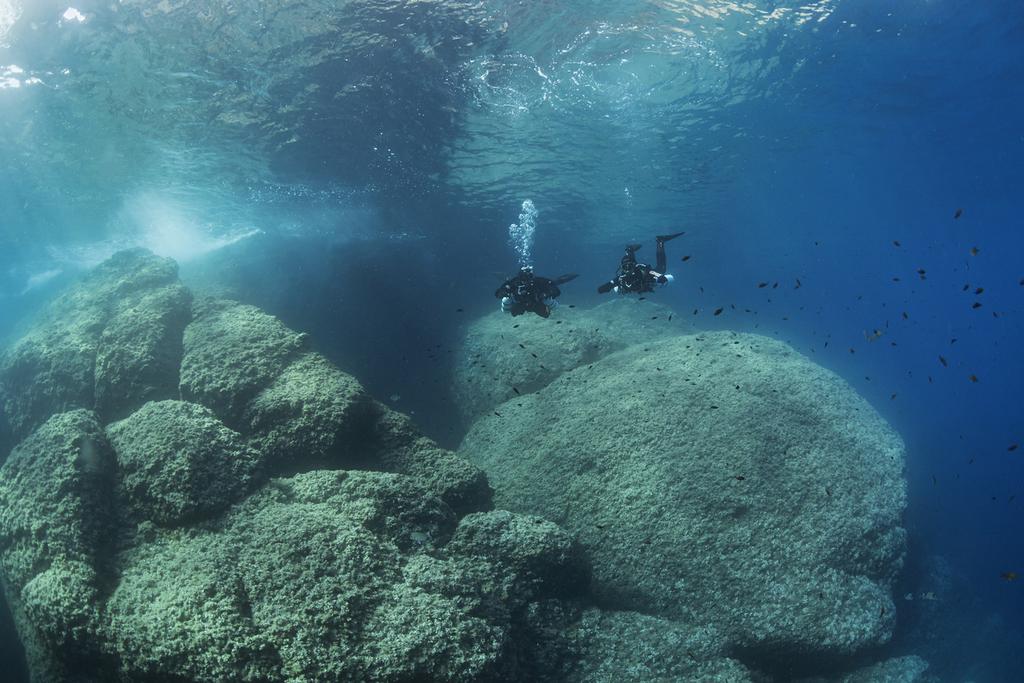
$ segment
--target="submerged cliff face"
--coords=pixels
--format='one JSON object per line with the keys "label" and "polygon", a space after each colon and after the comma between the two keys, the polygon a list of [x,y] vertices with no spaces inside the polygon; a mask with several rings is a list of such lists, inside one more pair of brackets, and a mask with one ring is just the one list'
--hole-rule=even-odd
{"label": "submerged cliff face", "polygon": [[[459,451],[487,472],[499,507],[552,519],[580,540],[593,564],[593,590],[603,604],[714,627],[729,646],[758,662],[814,655],[835,661],[890,639],[896,617],[890,587],[902,564],[906,541],[900,518],[905,505],[904,446],[897,434],[839,377],[810,362],[783,343],[756,335],[716,332],[634,341],[621,337],[608,342],[623,349],[552,375],[540,391],[511,396],[474,422]],[[544,328],[512,328],[510,322],[495,315],[476,323],[475,338],[504,339],[505,346],[533,348],[549,344]],[[603,306],[564,323],[573,326],[594,318]]]}

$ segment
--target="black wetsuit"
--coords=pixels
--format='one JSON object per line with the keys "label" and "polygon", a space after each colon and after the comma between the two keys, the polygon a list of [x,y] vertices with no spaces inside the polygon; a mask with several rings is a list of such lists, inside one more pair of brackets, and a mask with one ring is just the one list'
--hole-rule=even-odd
{"label": "black wetsuit", "polygon": [[514,277],[509,279],[496,290],[495,295],[498,298],[508,297],[512,299],[512,304],[508,311],[513,316],[517,316],[527,312],[532,312],[544,318],[550,317],[551,307],[544,301],[556,299],[560,294],[559,284],[563,284],[575,278],[576,274],[564,275],[554,280],[543,277],[535,276],[531,273],[521,272]]}
{"label": "black wetsuit", "polygon": [[678,233],[671,235],[657,236],[656,241],[656,265],[653,270],[649,264],[636,262],[635,252],[643,245],[637,244],[627,245],[615,278],[600,285],[598,289],[598,293],[606,293],[618,287],[618,293],[639,293],[654,292],[654,284],[664,284],[669,281],[665,274],[667,263],[664,243],[682,234]]}

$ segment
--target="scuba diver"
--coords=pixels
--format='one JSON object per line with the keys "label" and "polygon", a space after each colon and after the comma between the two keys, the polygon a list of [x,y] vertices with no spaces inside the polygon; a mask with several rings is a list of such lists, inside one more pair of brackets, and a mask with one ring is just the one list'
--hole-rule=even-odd
{"label": "scuba diver", "polygon": [[553,280],[543,277],[535,276],[531,266],[523,266],[518,274],[501,285],[495,292],[495,296],[501,298],[501,310],[515,316],[531,311],[544,318],[549,317],[552,309],[557,306],[557,297],[561,294],[558,286],[576,278],[578,274],[567,274]]}
{"label": "scuba diver", "polygon": [[674,279],[672,275],[665,273],[667,267],[664,243],[685,233],[679,232],[668,235],[661,235],[656,237],[656,265],[653,270],[649,264],[637,262],[635,254],[643,245],[637,244],[631,244],[627,245],[615,278],[602,284],[598,288],[598,293],[606,293],[610,291],[614,291],[621,294],[654,292],[654,284],[665,285]]}

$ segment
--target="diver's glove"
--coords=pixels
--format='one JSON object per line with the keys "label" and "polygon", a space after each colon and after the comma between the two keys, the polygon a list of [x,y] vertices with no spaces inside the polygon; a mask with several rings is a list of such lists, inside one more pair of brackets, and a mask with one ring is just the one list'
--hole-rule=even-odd
{"label": "diver's glove", "polygon": [[506,296],[501,299],[500,308],[502,312],[509,312],[514,304],[512,297]]}

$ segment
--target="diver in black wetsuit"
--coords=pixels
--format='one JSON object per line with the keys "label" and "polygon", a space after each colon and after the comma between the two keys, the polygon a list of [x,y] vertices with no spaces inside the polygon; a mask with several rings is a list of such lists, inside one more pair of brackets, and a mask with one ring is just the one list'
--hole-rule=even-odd
{"label": "diver in black wetsuit", "polygon": [[533,275],[532,266],[523,266],[518,274],[501,285],[495,292],[495,296],[501,299],[501,310],[515,316],[531,311],[544,318],[549,317],[552,309],[557,306],[557,297],[561,294],[558,286],[576,278],[578,274],[567,274],[553,280]]}
{"label": "diver in black wetsuit", "polygon": [[635,255],[642,245],[638,244],[631,244],[627,245],[615,278],[602,284],[598,288],[598,292],[603,294],[612,291],[622,294],[654,292],[654,284],[665,285],[673,280],[673,276],[665,272],[667,266],[664,243],[684,233],[680,232],[668,235],[661,235],[656,237],[656,265],[653,270],[649,264],[637,262]]}

